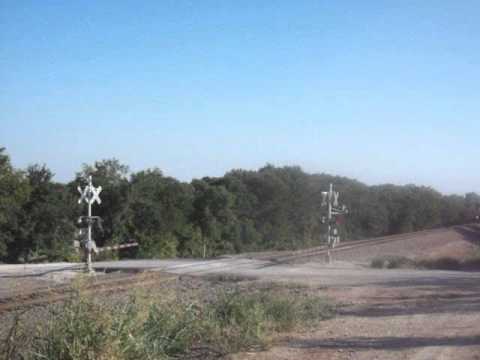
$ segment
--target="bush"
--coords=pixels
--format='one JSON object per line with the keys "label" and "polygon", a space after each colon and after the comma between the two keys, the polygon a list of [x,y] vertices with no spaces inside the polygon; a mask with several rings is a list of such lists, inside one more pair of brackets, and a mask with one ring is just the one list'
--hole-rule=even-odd
{"label": "bush", "polygon": [[422,268],[428,269],[449,270],[459,270],[462,268],[462,264],[460,260],[453,258],[445,257],[435,259],[425,259],[417,261],[417,267]]}
{"label": "bush", "polygon": [[476,250],[468,257],[464,259],[460,259],[448,257],[445,257],[433,259],[422,259],[412,260],[408,258],[399,256],[387,256],[374,258],[371,262],[371,267],[376,268],[386,268],[390,269],[395,268],[413,268],[437,270],[468,270],[472,271],[476,270],[480,270],[480,250]]}
{"label": "bush", "polygon": [[324,298],[312,296],[298,297],[300,295],[284,294],[279,296],[271,293],[263,294],[262,300],[268,320],[275,331],[288,331],[300,325],[305,326],[313,326],[319,321],[327,319],[334,315],[334,306]]}
{"label": "bush", "polygon": [[45,327],[37,334],[38,340],[32,342],[32,350],[27,354],[26,358],[39,359],[63,359],[68,360],[83,359],[88,360],[90,359],[109,358],[112,343],[114,342],[114,334],[112,331],[112,326],[113,314],[97,304],[90,298],[81,297],[73,298],[59,308],[51,307],[48,312]]}
{"label": "bush", "polygon": [[480,270],[480,247],[477,247],[471,255],[465,260],[464,264],[464,268],[467,270]]}
{"label": "bush", "polygon": [[480,257],[476,258],[472,258],[468,259],[464,262],[463,266],[465,270],[480,270]]}
{"label": "bush", "polygon": [[262,345],[265,332],[266,332],[266,313],[264,305],[254,296],[241,294],[240,292],[236,291],[229,293],[220,293],[215,300],[207,306],[207,314],[206,327],[209,331],[211,336],[209,342],[219,341],[222,349],[226,352],[235,352],[243,349]]}
{"label": "bush", "polygon": [[371,267],[374,268],[384,268],[384,264],[385,262],[384,258],[376,257],[378,258],[374,258],[371,262]]}
{"label": "bush", "polygon": [[137,255],[138,258],[146,259],[151,258],[171,258],[177,256],[176,249],[178,244],[178,240],[174,235],[170,233],[162,234],[156,233],[152,234],[148,234],[139,233],[137,236],[139,244],[139,247]]}
{"label": "bush", "polygon": [[197,338],[201,337],[201,315],[198,309],[192,305],[187,306],[171,304],[170,303],[167,310],[165,305],[157,304],[153,304],[148,311],[148,316],[143,325],[142,336],[143,354],[142,358],[150,359],[160,355],[167,357],[180,355],[189,352],[192,348]]}
{"label": "bush", "polygon": [[0,354],[4,354],[5,359],[60,359],[67,360],[112,359],[128,360],[147,359],[165,359],[183,357],[201,350],[217,354],[223,354],[266,346],[269,336],[279,331],[291,330],[296,327],[312,324],[333,315],[333,307],[323,299],[311,296],[303,296],[286,293],[275,293],[270,290],[243,293],[239,291],[220,291],[207,302],[195,298],[186,303],[173,297],[169,300],[168,293],[162,292],[163,301],[134,295],[112,302],[83,293],[81,288],[73,291],[70,299],[62,304],[49,306],[36,327],[32,328],[33,321],[27,316],[16,316],[0,348]]}
{"label": "bush", "polygon": [[397,268],[411,268],[415,267],[415,262],[407,257],[399,256],[385,256],[381,257],[374,258],[371,262],[371,267],[376,268],[392,269]]}
{"label": "bush", "polygon": [[264,296],[262,300],[264,304],[265,308],[266,316],[272,325],[275,331],[287,331],[292,329],[300,319],[297,315],[298,310],[297,305],[292,299],[286,298],[273,298],[269,296]]}

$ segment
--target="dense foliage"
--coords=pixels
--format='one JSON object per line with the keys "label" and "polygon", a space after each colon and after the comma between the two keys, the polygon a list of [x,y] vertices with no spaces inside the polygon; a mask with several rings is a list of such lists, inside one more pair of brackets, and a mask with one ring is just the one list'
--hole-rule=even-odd
{"label": "dense foliage", "polygon": [[232,170],[222,177],[197,179],[188,184],[166,176],[157,168],[130,174],[128,167],[115,160],[105,160],[84,166],[70,184],[55,183],[50,169],[35,164],[24,171],[13,168],[4,149],[0,149],[0,261],[9,262],[27,261],[40,256],[53,260],[70,258],[73,241],[78,231],[75,227],[77,217],[85,210],[76,201],[78,197],[77,186],[83,184],[86,175],[93,175],[95,185],[103,186],[102,205],[94,207],[94,214],[103,217],[102,226],[95,229],[95,239],[98,245],[121,243],[134,239],[140,243],[140,249],[127,254],[141,257],[204,256],[268,249],[294,249],[322,244],[325,228],[321,221],[325,210],[321,206],[321,192],[326,190],[332,182],[341,193],[342,201],[352,210],[341,228],[342,238],[357,239],[386,235],[470,222],[479,214],[480,196],[474,193],[445,196],[428,187],[412,185],[401,186],[391,185],[368,186],[352,179],[324,174],[307,174],[298,167],[277,167],[268,165],[256,171]]}

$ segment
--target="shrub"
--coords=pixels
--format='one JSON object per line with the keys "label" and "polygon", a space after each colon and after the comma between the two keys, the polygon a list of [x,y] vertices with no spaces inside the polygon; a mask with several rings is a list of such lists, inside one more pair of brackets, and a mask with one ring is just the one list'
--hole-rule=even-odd
{"label": "shrub", "polygon": [[384,264],[385,262],[384,258],[376,257],[371,262],[371,267],[374,268],[384,268]]}
{"label": "shrub", "polygon": [[471,255],[465,260],[464,264],[464,268],[467,270],[480,270],[480,247],[477,247]]}
{"label": "shrub", "polygon": [[300,320],[297,313],[297,305],[292,299],[280,297],[275,298],[270,296],[264,296],[262,300],[265,307],[266,316],[272,325],[275,331],[287,331],[292,329],[296,324]]}
{"label": "shrub", "polygon": [[46,324],[45,328],[41,329],[41,341],[34,341],[32,351],[34,355],[32,359],[59,359],[72,360],[81,359],[90,360],[111,358],[112,345],[115,341],[116,334],[112,330],[113,321],[115,317],[113,309],[108,309],[96,302],[94,298],[77,293],[77,297],[73,297],[60,307],[51,306],[48,310]]}
{"label": "shrub", "polygon": [[200,318],[199,310],[194,305],[181,305],[169,304],[168,307],[163,304],[152,304],[149,310],[147,318],[143,325],[142,334],[143,358],[149,359],[158,356],[170,357],[186,353],[191,350],[195,342],[201,335]]}
{"label": "shrub", "polygon": [[425,259],[417,261],[417,267],[429,269],[448,270],[460,270],[462,266],[461,261],[457,259],[453,258],[445,257],[435,259]]}
{"label": "shrub", "polygon": [[217,341],[222,349],[227,352],[236,352],[243,348],[247,348],[262,345],[262,340],[266,330],[266,315],[264,307],[254,296],[242,294],[238,291],[220,293],[214,301],[207,306],[206,310],[207,318],[205,323],[211,337],[208,342],[213,342]]}
{"label": "shrub", "polygon": [[371,267],[376,268],[384,268],[388,269],[401,268],[411,268],[415,267],[415,262],[407,257],[390,255],[392,256],[386,256],[374,258],[371,262]]}
{"label": "shrub", "polygon": [[263,295],[262,301],[268,320],[275,331],[288,331],[299,326],[310,326],[314,325],[319,321],[327,319],[334,315],[334,308],[331,303],[324,298],[314,296],[310,296],[300,297],[302,296],[287,293],[279,294],[268,293]]}
{"label": "shrub", "polygon": [[390,269],[395,268],[415,268],[437,270],[480,270],[480,251],[478,249],[465,259],[460,259],[448,257],[445,257],[433,259],[422,259],[412,260],[408,258],[399,256],[387,256],[374,258],[371,262],[371,267],[376,268],[386,268]]}
{"label": "shrub", "polygon": [[72,292],[71,298],[61,304],[47,306],[36,327],[32,327],[32,318],[17,313],[0,350],[5,359],[23,359],[102,360],[113,359],[126,360],[149,359],[166,359],[184,357],[201,349],[210,353],[223,354],[266,346],[269,337],[278,331],[290,330],[303,325],[308,325],[333,315],[333,307],[321,298],[268,290],[262,291],[219,291],[206,302],[197,297],[185,302],[175,298],[172,293],[163,291],[161,299],[131,295],[114,301],[84,293],[80,282]]}

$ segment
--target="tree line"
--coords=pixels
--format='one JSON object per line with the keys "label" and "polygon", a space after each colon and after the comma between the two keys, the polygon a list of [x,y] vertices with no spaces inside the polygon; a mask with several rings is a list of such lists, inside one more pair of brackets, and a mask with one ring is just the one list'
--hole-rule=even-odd
{"label": "tree line", "polygon": [[68,260],[74,257],[73,240],[79,238],[78,217],[85,212],[84,206],[78,204],[77,186],[84,186],[86,177],[92,175],[96,186],[102,186],[102,206],[94,206],[94,213],[103,219],[102,224],[94,229],[94,237],[98,246],[128,242],[133,239],[140,244],[138,249],[125,252],[129,256],[144,258],[171,257],[197,257],[272,249],[297,249],[323,244],[326,230],[321,218],[326,214],[321,202],[321,194],[332,182],[341,194],[341,202],[349,208],[350,212],[340,227],[341,238],[352,240],[421,230],[470,222],[480,213],[480,195],[471,192],[463,196],[442,194],[429,187],[412,185],[384,185],[368,186],[353,179],[325,174],[307,174],[298,166],[275,167],[269,164],[255,171],[235,169],[220,177],[207,177],[186,183],[165,175],[157,168],[130,173],[127,166],[114,159],[103,160],[82,167],[71,182],[65,184],[54,181],[52,172],[44,165],[32,165],[25,169],[16,169],[12,164],[4,148],[0,150],[0,262],[22,262],[41,257],[51,260]]}

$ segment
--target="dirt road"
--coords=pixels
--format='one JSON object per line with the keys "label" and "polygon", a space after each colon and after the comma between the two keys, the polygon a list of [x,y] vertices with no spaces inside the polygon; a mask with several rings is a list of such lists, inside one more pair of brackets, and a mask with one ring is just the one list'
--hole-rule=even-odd
{"label": "dirt road", "polygon": [[410,359],[414,360],[455,359],[480,359],[480,283],[478,278],[470,278],[440,279],[436,277],[424,277],[380,282],[370,285],[365,285],[327,288],[326,292],[342,304],[337,317],[322,323],[320,328],[311,332],[299,334],[289,334],[270,350],[263,353],[237,355],[234,359],[320,359],[357,359],[361,360],[380,359]]}

